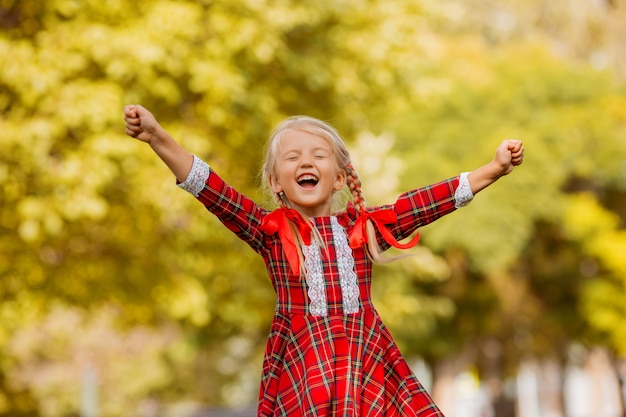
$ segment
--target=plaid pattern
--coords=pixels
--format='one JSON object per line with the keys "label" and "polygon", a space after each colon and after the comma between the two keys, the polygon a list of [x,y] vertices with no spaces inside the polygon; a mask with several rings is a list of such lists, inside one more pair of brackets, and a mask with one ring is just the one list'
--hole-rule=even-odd
{"label": "plaid pattern", "polygon": [[[196,198],[227,227],[263,257],[277,297],[276,308],[264,356],[259,401],[258,416],[308,416],[312,417],[333,416],[439,416],[443,415],[413,374],[372,304],[370,295],[372,264],[362,248],[353,251],[360,294],[358,313],[344,314],[342,296],[330,217],[315,218],[314,222],[326,246],[321,251],[325,282],[328,316],[317,316],[310,313],[305,279],[292,273],[277,235],[267,235],[260,231],[261,221],[269,212],[230,187],[211,170],[206,183]],[[397,213],[398,223],[390,229],[398,239],[406,238],[419,227],[455,210],[454,192],[458,184],[458,176],[445,181],[401,195],[394,204],[371,209],[392,209]],[[349,233],[356,219],[356,210],[349,204],[346,211],[335,215],[339,223]],[[381,247],[385,248],[385,241],[380,240]]]}

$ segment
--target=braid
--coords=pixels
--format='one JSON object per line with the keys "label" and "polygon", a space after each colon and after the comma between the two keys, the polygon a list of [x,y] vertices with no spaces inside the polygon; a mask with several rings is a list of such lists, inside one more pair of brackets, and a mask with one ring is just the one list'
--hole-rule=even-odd
{"label": "braid", "polygon": [[356,207],[360,212],[364,211],[366,206],[365,199],[362,191],[360,179],[353,165],[350,162],[346,167],[346,182],[348,186],[353,197],[353,200]]}
{"label": "braid", "polygon": [[[346,172],[346,182],[352,195],[354,204],[359,216],[366,212],[366,204],[361,185],[361,181],[354,167],[351,163],[348,163],[345,168]],[[383,261],[380,255],[382,251],[379,245],[373,223],[370,219],[366,219],[366,231],[368,238],[366,246],[366,251],[369,257],[375,262],[383,262]]]}

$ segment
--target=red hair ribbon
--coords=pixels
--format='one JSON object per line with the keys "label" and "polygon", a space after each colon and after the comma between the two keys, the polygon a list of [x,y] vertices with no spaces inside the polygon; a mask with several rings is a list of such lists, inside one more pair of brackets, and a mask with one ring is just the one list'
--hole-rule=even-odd
{"label": "red hair ribbon", "polygon": [[381,234],[384,240],[390,245],[400,249],[408,249],[414,247],[419,241],[420,236],[417,234],[408,242],[403,244],[399,242],[385,225],[397,223],[397,217],[395,212],[389,209],[370,212],[364,211],[355,222],[354,227],[349,238],[350,248],[355,249],[363,246],[368,243],[368,238],[366,230],[367,220],[370,220],[376,227]]}
{"label": "red hair ribbon", "polygon": [[311,224],[304,219],[296,210],[288,208],[281,207],[268,214],[262,219],[261,230],[269,235],[277,233],[282,243],[284,253],[291,268],[293,274],[299,274],[300,270],[300,264],[296,240],[291,229],[290,222],[296,227],[300,234],[305,245],[311,245]]}

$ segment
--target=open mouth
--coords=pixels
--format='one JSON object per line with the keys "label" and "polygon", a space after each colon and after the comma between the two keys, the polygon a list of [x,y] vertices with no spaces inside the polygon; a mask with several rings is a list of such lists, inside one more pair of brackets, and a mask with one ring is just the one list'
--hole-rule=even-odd
{"label": "open mouth", "polygon": [[310,188],[315,187],[319,181],[319,179],[315,176],[310,174],[306,174],[301,176],[297,179],[297,183],[301,186],[305,188]]}

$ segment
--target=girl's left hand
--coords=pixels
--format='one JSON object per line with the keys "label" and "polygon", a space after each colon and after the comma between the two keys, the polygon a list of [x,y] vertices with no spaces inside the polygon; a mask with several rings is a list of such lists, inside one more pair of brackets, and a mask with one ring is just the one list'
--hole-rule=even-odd
{"label": "girl's left hand", "polygon": [[510,173],[514,168],[516,166],[522,164],[524,155],[524,149],[522,141],[513,139],[507,139],[500,144],[496,151],[495,160],[501,167],[503,175]]}

